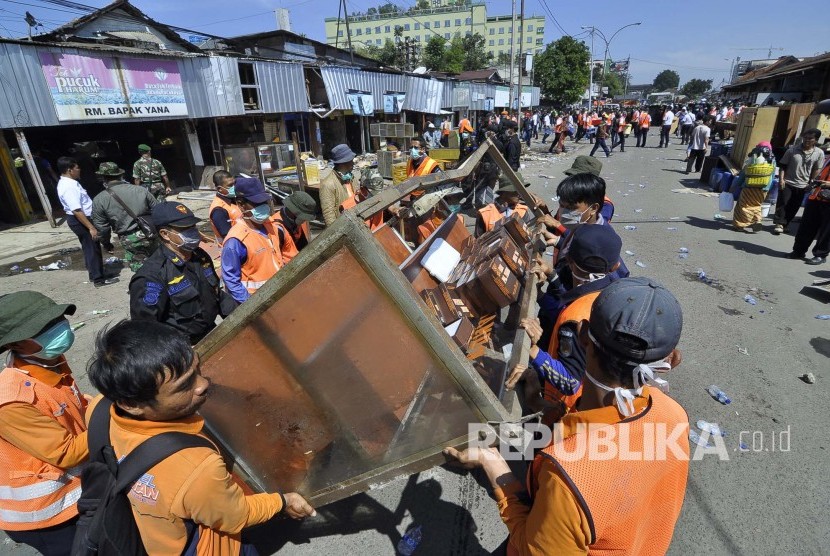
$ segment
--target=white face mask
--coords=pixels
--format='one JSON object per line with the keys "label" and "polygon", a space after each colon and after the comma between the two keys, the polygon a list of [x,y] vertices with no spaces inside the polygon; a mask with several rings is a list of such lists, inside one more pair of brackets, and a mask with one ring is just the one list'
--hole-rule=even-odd
{"label": "white face mask", "polygon": [[578,210],[562,211],[560,221],[563,226],[570,230],[571,230],[584,223],[582,220],[583,215],[589,211],[590,207],[581,212]]}

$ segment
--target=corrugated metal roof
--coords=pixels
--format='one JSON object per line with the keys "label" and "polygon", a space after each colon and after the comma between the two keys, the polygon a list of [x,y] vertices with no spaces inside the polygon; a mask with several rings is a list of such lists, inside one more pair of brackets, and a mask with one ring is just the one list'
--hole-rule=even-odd
{"label": "corrugated metal roof", "polygon": [[348,90],[368,91],[372,94],[375,107],[380,109],[383,105],[383,94],[388,91],[398,92],[407,90],[406,76],[402,74],[396,74],[362,70],[357,68],[334,66],[322,66],[321,73],[329,100],[330,109],[347,110],[351,108],[346,95]]}
{"label": "corrugated metal roof", "polygon": [[0,43],[0,128],[53,126],[59,124],[54,107],[37,55],[36,49],[13,43]]}
{"label": "corrugated metal roof", "polygon": [[431,114],[440,114],[446,82],[435,79],[412,76],[407,76],[406,99],[404,105],[404,109]]}
{"label": "corrugated metal roof", "polygon": [[445,81],[444,84],[444,91],[443,91],[441,107],[443,109],[451,109],[453,104],[453,92],[456,85],[457,87],[457,83],[452,81]]}
{"label": "corrugated metal roof", "polygon": [[237,60],[233,58],[223,57],[200,57],[198,58],[186,58],[179,61],[182,82],[190,116],[194,118],[215,117],[241,115],[245,113],[242,99]]}
{"label": "corrugated metal roof", "polygon": [[310,111],[308,96],[306,92],[304,70],[301,63],[262,62],[255,62],[255,69],[260,91],[260,102],[263,113],[281,113],[304,112]]}

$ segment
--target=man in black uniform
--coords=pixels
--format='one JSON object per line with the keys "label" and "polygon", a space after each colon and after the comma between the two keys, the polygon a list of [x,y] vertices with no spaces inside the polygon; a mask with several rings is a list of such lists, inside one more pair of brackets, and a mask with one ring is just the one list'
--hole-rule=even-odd
{"label": "man in black uniform", "polygon": [[210,256],[199,247],[200,235],[196,225],[200,220],[183,204],[175,202],[164,202],[156,205],[152,211],[152,220],[157,229],[161,245],[146,261],[132,279],[129,287],[131,319],[136,320],[153,320],[167,324],[186,334],[194,345],[215,327],[216,317],[221,314],[224,319],[235,307],[237,303],[222,289]]}

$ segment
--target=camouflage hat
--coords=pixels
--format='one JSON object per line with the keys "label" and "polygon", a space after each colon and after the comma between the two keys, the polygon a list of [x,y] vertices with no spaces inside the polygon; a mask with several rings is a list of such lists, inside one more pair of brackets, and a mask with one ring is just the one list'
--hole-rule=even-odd
{"label": "camouflage hat", "polygon": [[365,171],[360,181],[361,187],[367,189],[371,195],[375,195],[381,192],[385,187],[385,181],[377,169],[370,169]]}
{"label": "camouflage hat", "polygon": [[141,144],[138,146],[138,150],[140,153],[149,152],[151,151],[151,147],[149,145],[145,144]]}
{"label": "camouflage hat", "polygon": [[103,176],[119,176],[124,174],[124,170],[119,167],[116,163],[112,162],[104,162],[100,164],[96,174]]}

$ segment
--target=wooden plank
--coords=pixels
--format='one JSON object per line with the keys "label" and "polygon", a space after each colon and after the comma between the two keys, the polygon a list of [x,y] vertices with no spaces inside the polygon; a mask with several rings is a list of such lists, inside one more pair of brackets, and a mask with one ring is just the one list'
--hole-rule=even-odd
{"label": "wooden plank", "polygon": [[394,228],[390,226],[390,222],[386,222],[383,226],[374,231],[373,235],[378,242],[393,262],[398,265],[404,262],[410,255],[411,251],[403,241]]}
{"label": "wooden plank", "polygon": [[420,295],[421,292],[438,286],[438,282],[421,266],[421,262],[432,244],[438,239],[443,239],[461,253],[462,242],[471,235],[460,219],[452,217],[446,220],[431,234],[429,238],[416,249],[400,266],[401,271],[410,282],[415,291]]}

